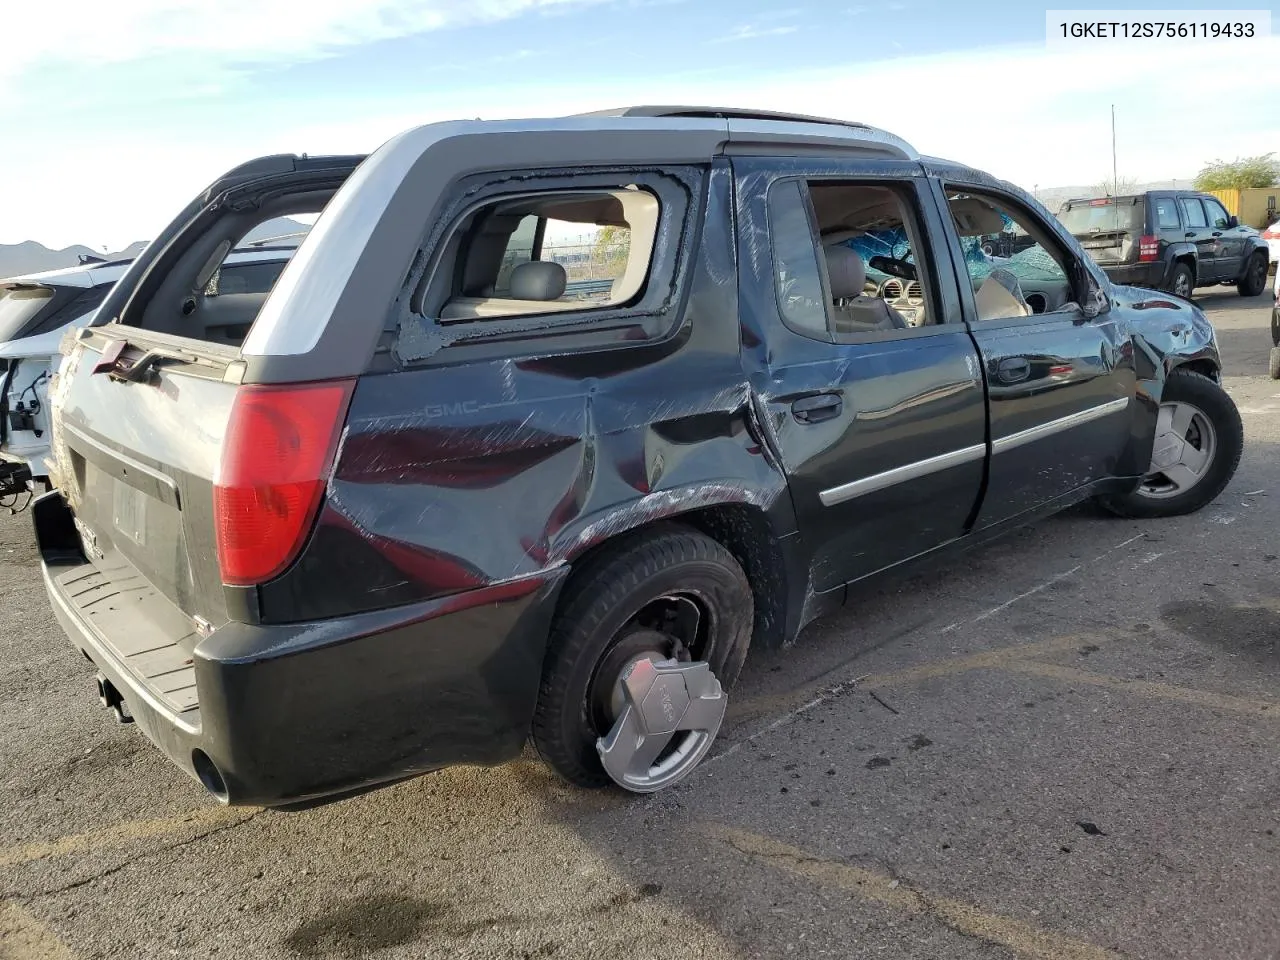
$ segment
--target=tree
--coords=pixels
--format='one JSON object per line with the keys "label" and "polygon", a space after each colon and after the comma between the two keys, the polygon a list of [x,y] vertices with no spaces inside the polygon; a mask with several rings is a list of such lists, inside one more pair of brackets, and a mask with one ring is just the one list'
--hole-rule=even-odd
{"label": "tree", "polygon": [[1095,195],[1102,196],[1122,196],[1134,192],[1138,185],[1137,178],[1123,176],[1116,179],[1107,178],[1094,184],[1092,190]]}
{"label": "tree", "polygon": [[1275,159],[1274,152],[1261,155],[1241,158],[1231,161],[1216,160],[1208,163],[1202,168],[1195,180],[1195,188],[1205,191],[1275,186],[1280,180],[1280,162]]}

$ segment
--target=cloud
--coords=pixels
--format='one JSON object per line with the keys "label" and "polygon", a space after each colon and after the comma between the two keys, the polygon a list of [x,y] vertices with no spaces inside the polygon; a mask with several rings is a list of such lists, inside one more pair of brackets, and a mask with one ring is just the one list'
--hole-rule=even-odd
{"label": "cloud", "polygon": [[455,26],[504,20],[525,14],[607,2],[603,0],[307,0],[306,5],[291,0],[52,0],[39,6],[39,18],[58,28],[23,31],[6,44],[0,63],[0,88],[36,67],[63,64],[92,67],[157,59],[171,61],[194,57],[222,66],[277,65],[325,58],[348,48]]}
{"label": "cloud", "polygon": [[789,34],[796,32],[799,28],[793,25],[770,27],[749,24],[735,27],[727,34],[711,39],[710,43],[720,43],[742,41]]}
{"label": "cloud", "polygon": [[[227,168],[250,157],[276,152],[367,152],[406,128],[438,120],[471,117],[490,119],[559,115],[635,103],[708,103],[831,116],[885,127],[912,142],[923,153],[954,158],[1029,187],[1088,184],[1110,175],[1110,103],[1116,103],[1119,167],[1142,180],[1192,176],[1207,159],[1272,151],[1280,140],[1280,120],[1266,84],[1246,84],[1226,98],[1212,85],[1190,85],[1171,100],[1149,97],[1150,78],[1167,68],[1168,50],[1135,49],[1120,57],[1106,51],[1048,50],[1037,44],[986,48],[939,55],[892,58],[816,69],[705,67],[630,77],[598,71],[584,84],[578,70],[527,59],[517,84],[504,74],[469,76],[466,85],[410,89],[345,101],[334,92],[315,104],[276,103],[237,97],[219,104],[237,119],[201,134],[199,117],[141,126],[141,120],[91,137],[74,124],[51,129],[41,142],[0,155],[0,181],[10,185],[0,226],[0,243],[32,238],[59,247],[78,241],[115,247],[152,235],[203,186]],[[1280,37],[1236,49],[1179,47],[1180,58],[1261,63],[1280,61]],[[1188,128],[1188,116],[1213,117],[1212,123]],[[992,76],[1020,78],[1020,82],[993,84]]]}

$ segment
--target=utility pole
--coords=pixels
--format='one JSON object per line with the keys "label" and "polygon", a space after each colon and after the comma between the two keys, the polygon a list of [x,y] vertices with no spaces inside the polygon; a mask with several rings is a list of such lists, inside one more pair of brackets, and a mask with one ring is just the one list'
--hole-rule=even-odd
{"label": "utility pole", "polygon": [[1112,143],[1113,165],[1113,196],[1118,195],[1118,168],[1117,163],[1116,140],[1115,107],[1112,103],[1111,109]]}

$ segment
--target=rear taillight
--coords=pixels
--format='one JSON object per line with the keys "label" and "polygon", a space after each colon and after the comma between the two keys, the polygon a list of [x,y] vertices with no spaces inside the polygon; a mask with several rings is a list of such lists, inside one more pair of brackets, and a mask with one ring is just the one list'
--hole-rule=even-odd
{"label": "rear taillight", "polygon": [[232,585],[260,584],[280,574],[296,557],[314,521],[330,471],[354,382],[349,380],[279,386],[242,386],[236,392],[214,484],[214,515],[219,566],[223,582]]}
{"label": "rear taillight", "polygon": [[1157,236],[1151,235],[1145,235],[1140,238],[1139,247],[1139,260],[1142,262],[1149,262],[1154,261],[1158,258],[1159,240]]}
{"label": "rear taillight", "polygon": [[1280,222],[1273,224],[1262,232],[1262,238],[1269,240],[1280,240]]}

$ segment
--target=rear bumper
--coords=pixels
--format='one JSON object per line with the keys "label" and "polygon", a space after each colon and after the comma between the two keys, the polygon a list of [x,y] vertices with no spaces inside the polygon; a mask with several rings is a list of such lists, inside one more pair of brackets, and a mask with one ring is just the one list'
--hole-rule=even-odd
{"label": "rear bumper", "polygon": [[427,602],[344,618],[277,626],[227,624],[195,643],[184,670],[194,670],[195,696],[180,704],[120,649],[121,637],[105,635],[68,582],[92,570],[68,533],[71,512],[56,491],[39,499],[32,507],[46,588],[55,614],[70,639],[111,683],[140,728],[169,758],[224,803],[280,806],[345,793],[456,764],[496,765],[518,755],[527,736],[538,687],[551,615],[567,568]]}
{"label": "rear bumper", "polygon": [[1141,286],[1156,289],[1162,288],[1166,281],[1166,265],[1162,262],[1143,263],[1101,266],[1103,270],[1113,282],[1124,285]]}

